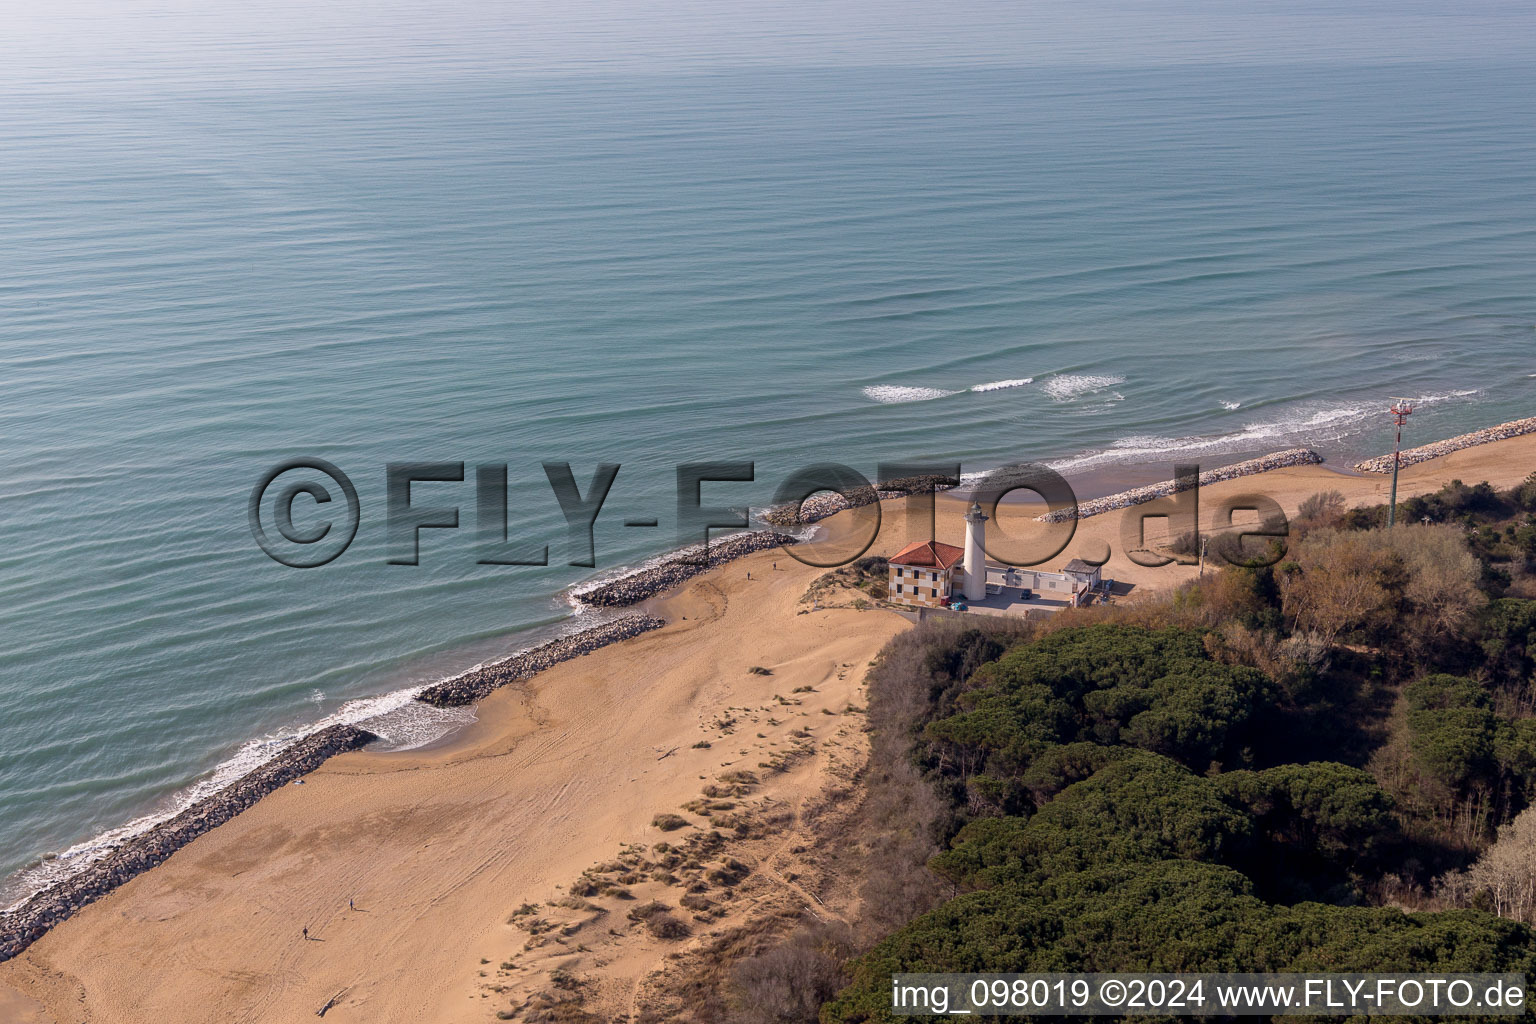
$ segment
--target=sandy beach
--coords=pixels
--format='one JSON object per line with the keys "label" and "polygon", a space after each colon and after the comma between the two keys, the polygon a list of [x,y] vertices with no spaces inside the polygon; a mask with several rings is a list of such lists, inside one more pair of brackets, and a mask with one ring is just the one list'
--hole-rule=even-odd
{"label": "sandy beach", "polygon": [[[815,609],[801,598],[823,572],[771,548],[711,570],[644,607],[667,626],[557,666],[485,698],[474,724],[433,750],[391,754],[358,751],[335,756],[298,785],[286,786],[70,919],[0,969],[0,1019],[30,1024],[307,1020],[326,1006],[327,1021],[480,1022],[540,988],[555,967],[603,976],[600,1004],[617,1013],[636,1011],[655,973],[764,901],[813,902],[834,916],[850,897],[795,881],[797,852],[845,791],[861,757],[863,673],[880,646],[910,624],[897,613],[832,601]],[[696,828],[664,832],[651,824],[658,814],[678,814],[701,826],[700,790],[744,770],[754,775],[729,809],[773,826],[744,825],[702,859],[715,866],[734,858],[750,870],[745,880],[718,887],[714,919],[692,922],[688,937],[659,937],[628,922],[620,899],[575,900],[570,887],[590,869],[625,856],[625,844],[681,844]],[[1403,470],[1399,497],[1426,493],[1455,478],[1510,486],[1536,470],[1536,434],[1454,452]],[[1290,511],[1317,490],[1340,490],[1353,506],[1386,501],[1390,478],[1299,465],[1204,488],[1203,511],[1225,495],[1262,492]],[[1187,581],[1193,566],[1137,567],[1120,550],[1121,512],[1081,520],[1072,544],[1046,569],[1108,545],[1106,576],[1132,584],[1131,600]],[[883,503],[884,522],[872,553],[891,554],[912,538],[903,499]],[[656,878],[659,869],[624,885],[635,900],[677,904],[683,889]],[[964,535],[959,499],[938,498],[938,539],[958,544]],[[1000,515],[1008,531],[1028,529],[1025,510]]]}

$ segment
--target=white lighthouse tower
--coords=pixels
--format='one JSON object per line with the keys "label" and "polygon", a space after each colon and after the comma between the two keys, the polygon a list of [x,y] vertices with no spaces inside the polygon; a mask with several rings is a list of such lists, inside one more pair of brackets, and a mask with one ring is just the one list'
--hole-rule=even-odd
{"label": "white lighthouse tower", "polygon": [[979,502],[974,502],[965,517],[966,531],[964,551],[965,597],[971,601],[983,601],[986,596],[986,569],[984,539],[984,524],[990,519],[983,512]]}

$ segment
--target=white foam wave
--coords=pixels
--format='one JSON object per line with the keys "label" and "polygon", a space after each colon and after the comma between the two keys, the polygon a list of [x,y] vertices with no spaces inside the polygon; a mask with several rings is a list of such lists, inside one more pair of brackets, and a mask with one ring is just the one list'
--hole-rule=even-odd
{"label": "white foam wave", "polygon": [[1242,404],[1240,401],[1228,401],[1224,400],[1219,403],[1226,411],[1234,411],[1240,408]]}
{"label": "white foam wave", "polygon": [[1061,471],[1085,468],[1108,463],[1164,462],[1175,456],[1251,451],[1266,447],[1336,440],[1348,432],[1349,428],[1363,423],[1371,410],[1362,405],[1348,405],[1332,408],[1298,412],[1292,415],[1248,424],[1241,430],[1221,435],[1170,437],[1155,435],[1133,435],[1117,440],[1109,448],[1047,463],[1054,469]]}
{"label": "white foam wave", "polygon": [[1019,387],[1033,383],[1034,378],[1027,377],[1018,379],[1002,380],[972,386],[970,390],[974,392],[988,392]]}
{"label": "white foam wave", "polygon": [[[1065,374],[1053,377],[1042,384],[1041,389],[1046,395],[1060,402],[1072,401],[1080,396],[1103,390],[1125,383],[1126,378],[1122,376],[1100,375],[1069,375]],[[1123,400],[1123,396],[1116,394],[1116,398]]]}
{"label": "white foam wave", "polygon": [[[1247,423],[1241,430],[1219,435],[1170,437],[1157,435],[1131,435],[1116,441],[1110,447],[1050,462],[1049,466],[1059,472],[1105,464],[1133,464],[1137,462],[1166,462],[1177,456],[1251,452],[1266,448],[1337,443],[1368,428],[1372,422],[1385,416],[1387,404],[1356,402],[1320,408],[1315,405],[1306,405],[1277,413],[1268,419]],[[1411,401],[1419,407],[1467,398],[1482,393],[1475,389],[1423,395]]]}
{"label": "white foam wave", "polygon": [[380,737],[380,742],[373,749],[396,751],[416,749],[438,741],[458,729],[475,721],[474,707],[439,708],[413,700],[394,712],[369,722],[367,728]]}
{"label": "white foam wave", "polygon": [[957,392],[929,387],[890,385],[869,385],[862,389],[864,396],[883,404],[894,404],[932,400],[949,396]]}

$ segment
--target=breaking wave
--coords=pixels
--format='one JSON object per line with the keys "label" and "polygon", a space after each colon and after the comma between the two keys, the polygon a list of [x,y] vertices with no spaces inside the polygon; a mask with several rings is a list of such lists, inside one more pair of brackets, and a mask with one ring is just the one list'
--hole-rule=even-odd
{"label": "breaking wave", "polygon": [[[1049,466],[1059,472],[1105,464],[1147,462],[1167,462],[1171,457],[1246,453],[1274,447],[1337,444],[1368,429],[1372,423],[1385,414],[1385,403],[1351,402],[1329,407],[1302,406],[1267,419],[1246,424],[1239,430],[1224,434],[1174,437],[1145,434],[1130,435],[1113,442],[1109,447],[1050,462]],[[1413,400],[1418,407],[1479,395],[1479,390],[1458,390],[1446,393],[1425,395]]]}
{"label": "breaking wave", "polygon": [[1034,378],[1030,377],[1016,379],[996,381],[972,386],[970,390],[974,392],[987,392],[1015,388],[1033,383]]}
{"label": "breaking wave", "polygon": [[1071,401],[1078,397],[1111,388],[1126,382],[1126,378],[1122,376],[1100,375],[1072,375],[1068,374],[1053,377],[1043,383],[1040,388],[1046,395],[1059,402]]}
{"label": "breaking wave", "polygon": [[894,404],[925,401],[946,397],[957,392],[935,388],[893,385],[871,385],[863,388],[863,394],[874,401],[884,404]]}

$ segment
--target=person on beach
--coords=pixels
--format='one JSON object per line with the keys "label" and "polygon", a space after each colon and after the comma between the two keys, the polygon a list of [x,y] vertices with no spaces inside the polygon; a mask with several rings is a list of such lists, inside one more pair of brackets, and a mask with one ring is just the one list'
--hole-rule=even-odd
{"label": "person on beach", "polygon": [[349,910],[355,911],[355,906],[353,898],[349,898]]}
{"label": "person on beach", "polygon": [[302,937],[304,941],[308,941],[309,937],[309,933],[306,925],[302,930]]}

